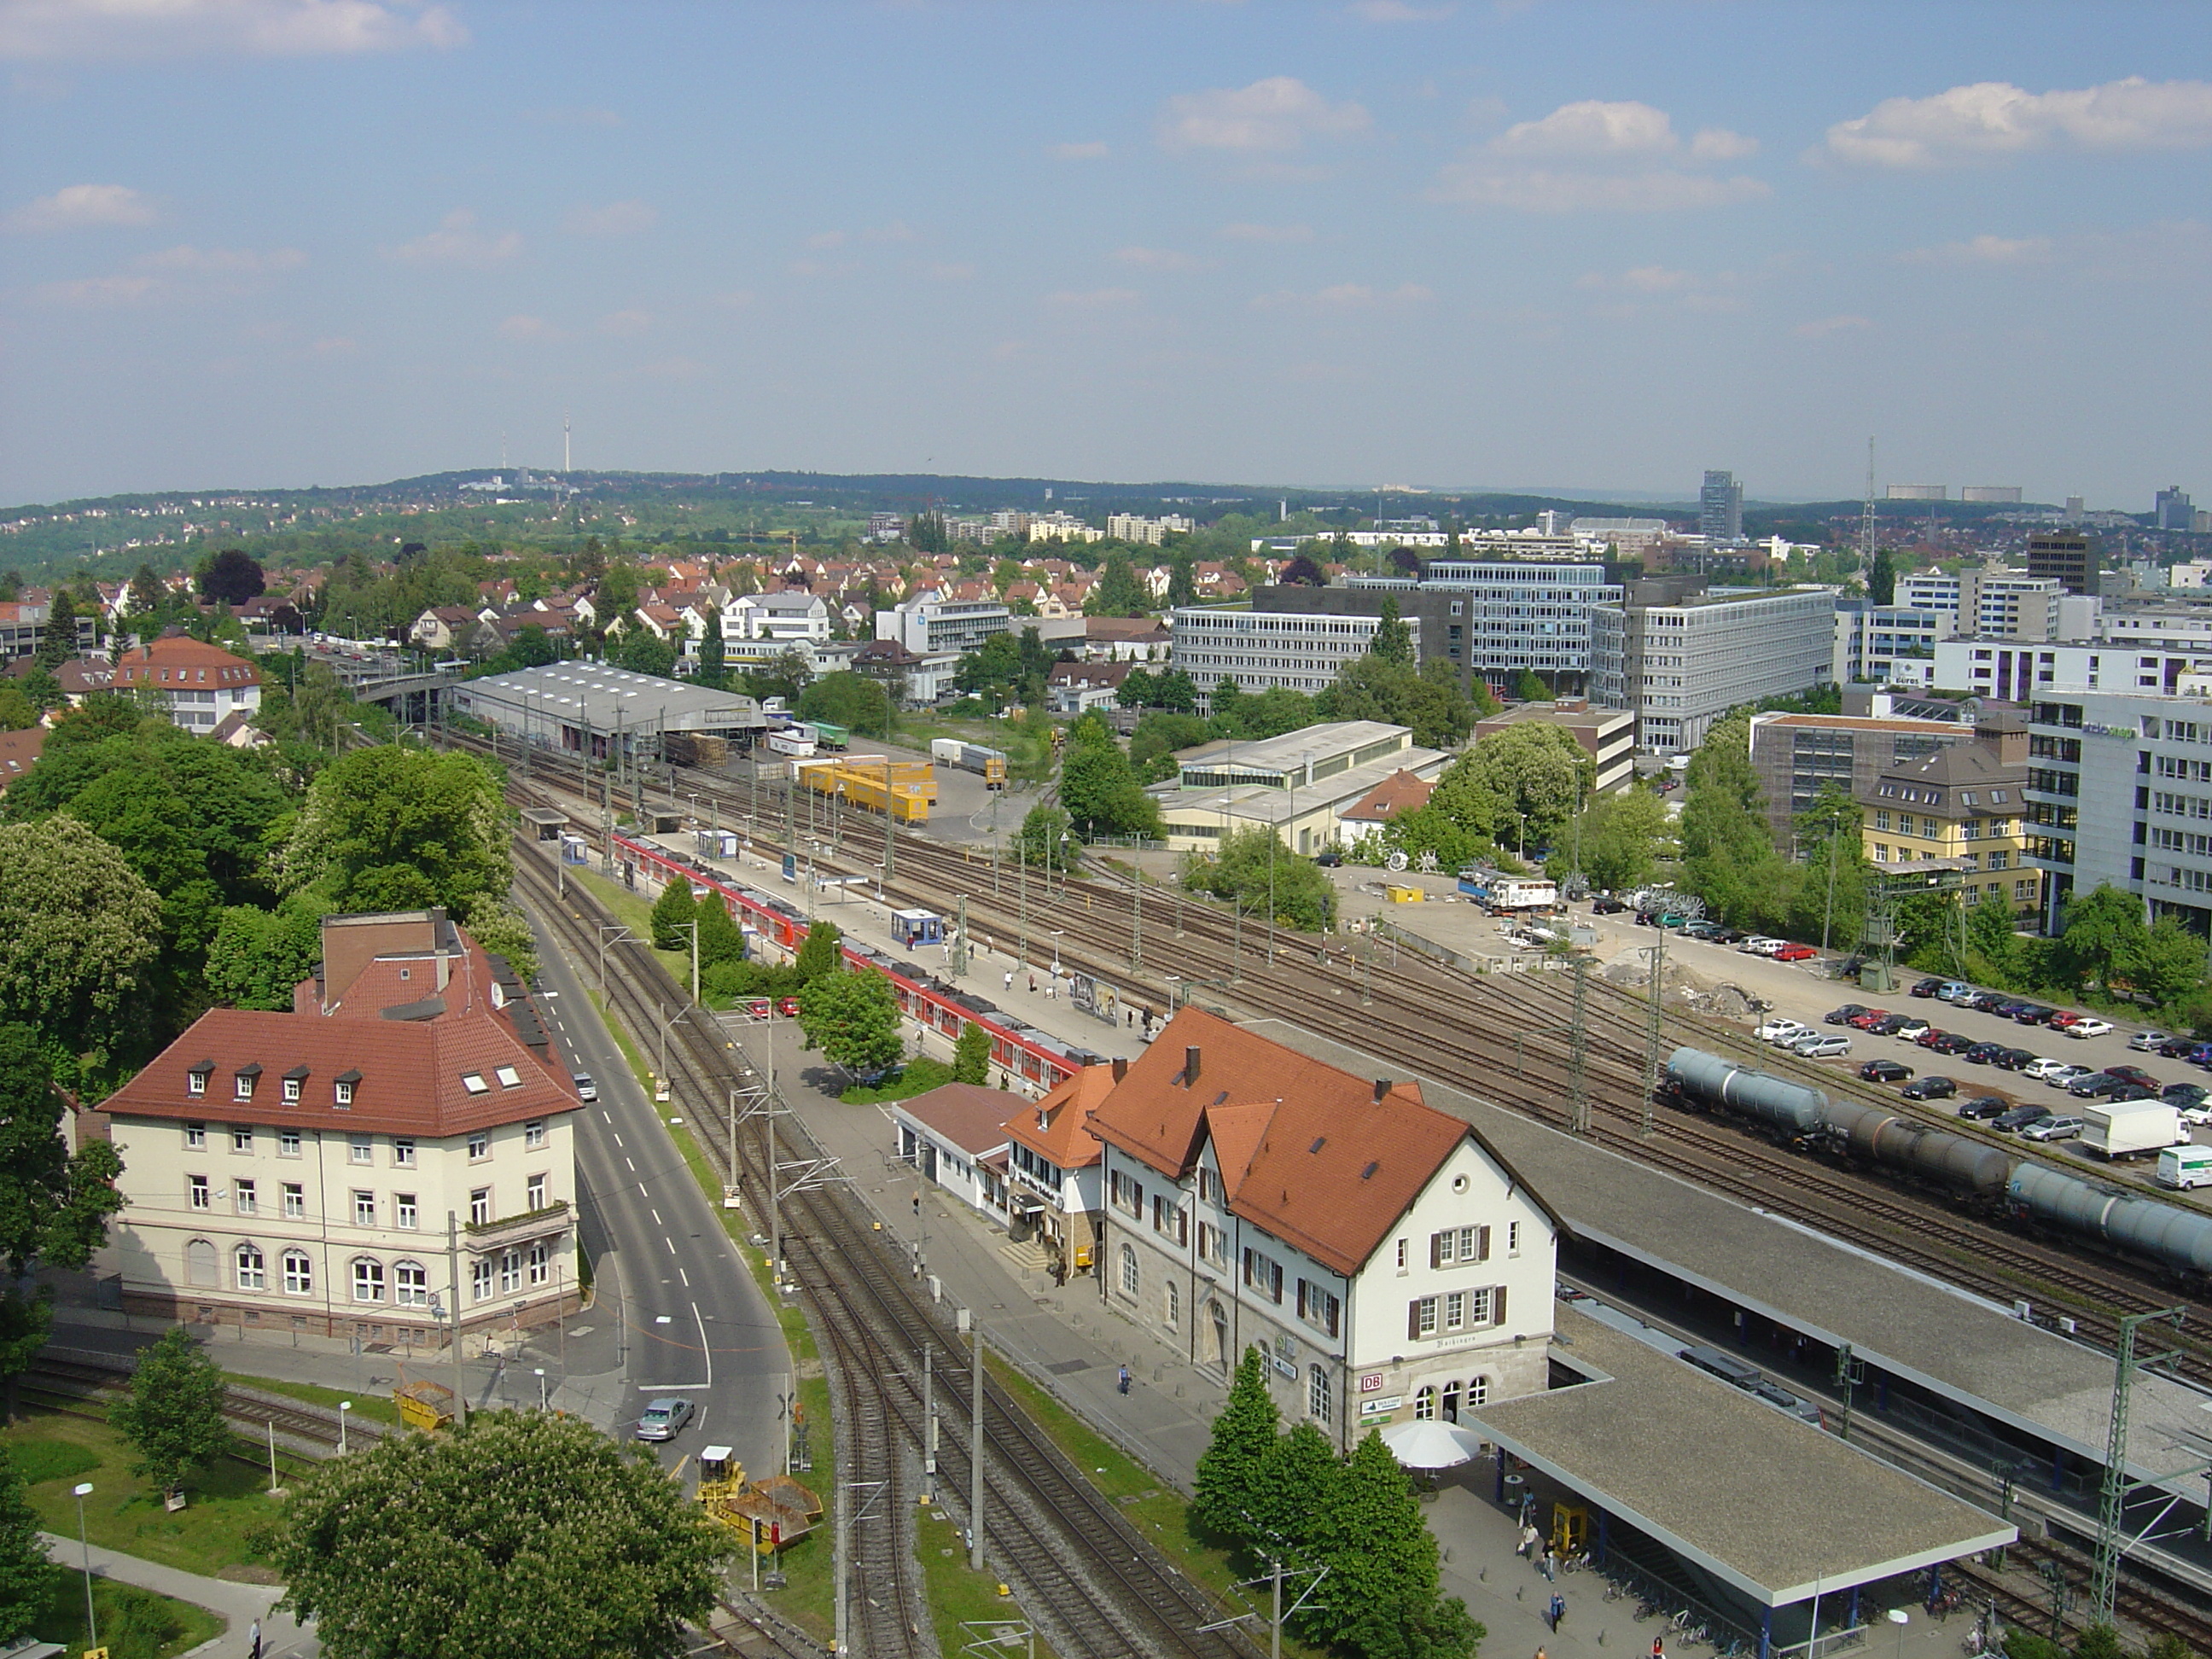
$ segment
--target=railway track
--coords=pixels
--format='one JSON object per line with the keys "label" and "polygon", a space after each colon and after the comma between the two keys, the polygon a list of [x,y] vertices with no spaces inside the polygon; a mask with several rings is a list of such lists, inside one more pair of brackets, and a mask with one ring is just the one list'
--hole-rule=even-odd
{"label": "railway track", "polygon": [[[853,1529],[854,1646],[872,1656],[921,1656],[937,1652],[915,1585],[915,1475],[925,1431],[919,1362],[925,1349],[944,1390],[939,1469],[952,1508],[963,1510],[972,1449],[963,1410],[974,1382],[967,1351],[849,1192],[837,1187],[793,1194],[785,1201],[783,1244],[823,1346],[838,1404],[839,1482],[876,1498]],[[1234,1632],[1200,1631],[1224,1610],[1174,1568],[1078,1470],[1014,1400],[986,1376],[985,1533],[990,1553],[1044,1640],[1061,1656],[1116,1659],[1133,1652],[1188,1659],[1252,1659],[1253,1650]],[[581,910],[599,908],[586,894],[561,898],[538,860],[518,860],[519,896],[580,960],[596,951]],[[717,1100],[745,1079],[715,1037],[685,1028],[671,1052],[671,1071],[696,1097]],[[627,963],[617,977],[611,959],[610,994],[617,1012],[650,1028],[655,996],[682,995],[656,962]],[[741,1147],[738,1171],[726,1168],[726,1152],[704,1137],[705,1153],[746,1192],[757,1216],[765,1186],[757,1146]],[[779,1127],[778,1163],[819,1156],[798,1130]]]}
{"label": "railway track", "polygon": [[[222,1414],[234,1425],[261,1435],[272,1422],[278,1435],[335,1452],[340,1442],[339,1414],[301,1402],[278,1403],[259,1392],[233,1386],[225,1388]],[[123,1393],[133,1367],[118,1356],[112,1364],[88,1356],[64,1357],[42,1352],[22,1375],[30,1386],[58,1397],[90,1399]],[[346,1425],[347,1443],[374,1444],[389,1431],[382,1426],[356,1419]]]}

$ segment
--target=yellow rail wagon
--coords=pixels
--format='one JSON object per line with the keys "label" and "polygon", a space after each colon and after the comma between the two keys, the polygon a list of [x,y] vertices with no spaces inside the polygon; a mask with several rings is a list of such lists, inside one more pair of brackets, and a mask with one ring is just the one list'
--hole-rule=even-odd
{"label": "yellow rail wagon", "polygon": [[[893,781],[889,794],[889,811],[896,823],[919,826],[927,823],[930,802],[920,786]],[[879,775],[872,779],[857,772],[843,777],[840,792],[842,799],[854,807],[879,813],[886,811],[886,791]]]}
{"label": "yellow rail wagon", "polygon": [[[934,764],[929,761],[889,761],[890,779],[894,785],[915,785],[923,791],[930,805],[937,805],[938,793]],[[861,754],[842,757],[839,766],[846,775],[872,778],[878,786],[884,781],[886,760],[883,756]]]}

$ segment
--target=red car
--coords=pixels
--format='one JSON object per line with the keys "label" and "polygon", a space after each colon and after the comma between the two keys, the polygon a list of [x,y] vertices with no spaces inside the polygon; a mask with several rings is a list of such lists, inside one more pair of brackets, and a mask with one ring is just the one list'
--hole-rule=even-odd
{"label": "red car", "polygon": [[1931,1027],[1911,1040],[1918,1046],[1932,1048],[1936,1043],[1943,1040],[1948,1034],[1939,1028]]}
{"label": "red car", "polygon": [[1888,1011],[1879,1009],[1869,1009],[1848,1019],[1844,1024],[1862,1030],[1869,1030],[1880,1022],[1890,1017]]}
{"label": "red car", "polygon": [[795,1018],[799,1014],[799,1004],[797,998],[787,996],[780,1000],[777,1004],[777,1012],[786,1017]]}
{"label": "red car", "polygon": [[2079,1013],[2069,1011],[2061,1011],[2050,1016],[2047,1024],[2051,1029],[2062,1030],[2081,1021],[2085,1017]]}
{"label": "red car", "polygon": [[1773,959],[1779,962],[1793,963],[1814,958],[1819,954],[1814,948],[1801,944],[1791,943],[1785,945],[1773,953]]}

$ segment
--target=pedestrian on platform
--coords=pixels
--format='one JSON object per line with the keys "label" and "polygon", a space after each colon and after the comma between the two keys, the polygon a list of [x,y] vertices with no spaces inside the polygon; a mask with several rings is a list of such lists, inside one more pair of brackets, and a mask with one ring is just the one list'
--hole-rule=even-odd
{"label": "pedestrian on platform", "polygon": [[1555,1636],[1566,1608],[1562,1595],[1555,1592],[1550,1598],[1548,1607],[1549,1625]]}
{"label": "pedestrian on platform", "polygon": [[1650,1651],[1650,1659],[1666,1659],[1663,1640],[1663,1635],[1655,1635]]}
{"label": "pedestrian on platform", "polygon": [[1131,1383],[1131,1373],[1126,1364],[1120,1367],[1118,1376],[1118,1392],[1124,1396],[1129,1394]]}
{"label": "pedestrian on platform", "polygon": [[1034,995],[1037,988],[1036,976],[1032,971],[1028,976],[1028,988],[1030,994]]}
{"label": "pedestrian on platform", "polygon": [[1516,1553],[1529,1559],[1533,1564],[1536,1559],[1535,1553],[1540,1538],[1540,1534],[1533,1524],[1524,1520],[1520,1533]]}
{"label": "pedestrian on platform", "polygon": [[1004,980],[1004,988],[1007,992],[1011,992],[1013,978],[1013,974],[1011,969],[1005,972]]}
{"label": "pedestrian on platform", "polygon": [[250,1659],[262,1659],[263,1635],[260,1622],[258,1618],[252,1621],[250,1630]]}
{"label": "pedestrian on platform", "polygon": [[1540,1562],[1540,1569],[1547,1582],[1556,1582],[1556,1570],[1557,1559],[1556,1553],[1548,1545],[1543,1548]]}
{"label": "pedestrian on platform", "polygon": [[1540,1645],[1535,1651],[1534,1659],[1547,1659],[1547,1650]]}

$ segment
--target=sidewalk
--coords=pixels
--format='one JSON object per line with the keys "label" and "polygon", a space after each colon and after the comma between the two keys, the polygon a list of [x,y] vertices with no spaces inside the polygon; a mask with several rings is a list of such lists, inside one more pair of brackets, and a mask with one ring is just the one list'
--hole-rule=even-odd
{"label": "sidewalk", "polygon": [[[277,1588],[231,1582],[169,1568],[99,1546],[89,1548],[90,1563],[94,1575],[147,1589],[211,1610],[229,1621],[227,1632],[191,1651],[219,1659],[245,1659],[251,1650],[250,1632],[256,1619],[262,1623],[264,1659],[306,1659],[322,1651],[311,1631],[302,1629],[289,1615],[272,1613],[270,1609],[281,1593]],[[53,1560],[74,1575],[81,1572],[88,1553],[78,1540],[48,1533],[40,1534]]]}

